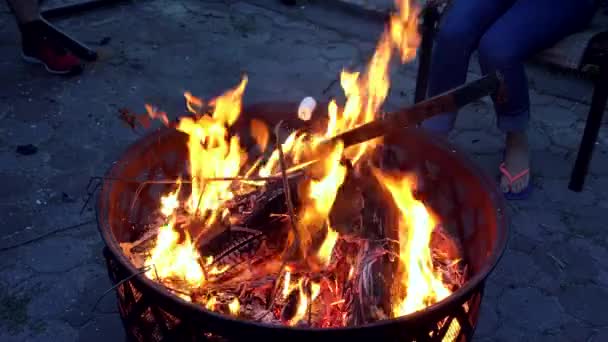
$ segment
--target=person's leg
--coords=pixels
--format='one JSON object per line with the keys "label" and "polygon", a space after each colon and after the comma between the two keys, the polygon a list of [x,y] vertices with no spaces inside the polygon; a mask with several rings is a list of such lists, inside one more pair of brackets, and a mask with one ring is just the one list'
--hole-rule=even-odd
{"label": "person's leg", "polygon": [[45,23],[41,20],[39,8],[38,4],[38,0],[7,0],[8,3],[15,15],[21,33],[22,49],[22,56],[24,60],[31,63],[42,64],[49,72],[57,74],[74,74],[82,71],[82,66],[80,60],[75,56],[64,49],[60,43],[51,39],[45,34],[46,28]]}
{"label": "person's leg", "polygon": [[[454,0],[444,16],[435,40],[431,61],[428,92],[429,96],[433,96],[465,83],[471,54],[476,49],[480,39],[487,29],[504,13],[511,7],[515,0]],[[446,134],[452,129],[456,113],[446,113],[426,121],[422,124],[423,128],[439,133]]]}
{"label": "person's leg", "polygon": [[[593,10],[593,0],[517,0],[515,4],[489,28],[479,42],[479,59],[483,74],[498,70],[502,72],[506,88],[507,100],[503,103],[495,103],[498,126],[506,135],[505,166],[511,175],[515,175],[529,168],[529,151],[526,133],[530,112],[530,105],[527,80],[523,62],[536,53],[551,46],[564,37],[583,28],[591,18]],[[501,185],[504,191],[520,192],[528,185],[530,178],[528,174],[513,183],[510,190],[508,177],[502,176]]]}
{"label": "person's leg", "polygon": [[20,25],[40,19],[38,0],[6,0],[14,12],[18,22]]}

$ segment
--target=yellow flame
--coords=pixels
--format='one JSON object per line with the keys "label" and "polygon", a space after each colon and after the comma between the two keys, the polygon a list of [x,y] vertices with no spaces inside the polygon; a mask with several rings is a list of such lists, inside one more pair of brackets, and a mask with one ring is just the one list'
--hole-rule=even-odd
{"label": "yellow flame", "polygon": [[415,183],[413,177],[403,176],[396,177],[384,174],[375,169],[374,174],[388,190],[400,214],[399,229],[400,253],[400,261],[404,275],[400,280],[407,293],[400,293],[396,295],[401,298],[393,305],[393,315],[397,317],[418,311],[443,299],[450,295],[451,291],[444,285],[441,275],[434,271],[430,247],[431,234],[436,222],[423,203],[414,198],[412,190]]}
{"label": "yellow flame", "polygon": [[204,217],[205,226],[213,224],[219,216],[218,210],[224,202],[234,197],[230,189],[230,182],[206,182],[206,178],[229,177],[234,177],[238,176],[242,166],[246,160],[246,154],[241,149],[239,138],[235,136],[229,136],[228,129],[238,117],[241,107],[241,99],[247,80],[246,76],[235,89],[229,91],[212,101],[215,106],[211,116],[203,116],[199,118],[183,118],[179,123],[177,129],[189,135],[188,146],[189,153],[190,171],[192,178],[192,190],[189,202],[189,211],[194,214],[199,214]]}
{"label": "yellow flame", "polygon": [[302,252],[306,255],[307,251],[312,239],[312,235],[321,229],[328,217],[335,200],[338,191],[345,179],[347,170],[345,166],[341,164],[341,158],[344,150],[342,142],[340,140],[321,164],[324,177],[316,181],[315,179],[308,180],[305,186],[308,190],[305,196],[306,203],[302,206],[300,217],[301,224],[299,224],[297,228],[299,232]]}
{"label": "yellow flame", "polygon": [[[409,0],[396,0],[397,13],[391,16],[388,29],[381,36],[365,73],[342,71],[340,79],[341,86],[347,99],[341,114],[334,101],[330,102],[328,109],[330,122],[325,136],[330,137],[374,120],[379,113],[388,93],[390,86],[389,69],[394,50],[398,50],[402,64],[413,59],[420,40],[417,30],[417,10],[412,10]],[[381,140],[377,139],[348,148],[345,155],[354,164],[372,147]]]}
{"label": "yellow flame", "polygon": [[291,268],[288,266],[286,266],[285,269],[284,281],[282,293],[283,297],[285,298],[289,295],[291,287]]}
{"label": "yellow flame", "polygon": [[313,302],[317,298],[320,293],[320,289],[321,287],[319,283],[313,282],[310,283],[310,298],[306,293],[305,286],[306,278],[301,278],[298,283],[298,300],[296,312],[294,316],[288,323],[290,325],[294,325],[304,318],[308,311],[309,303]]}
{"label": "yellow flame", "polygon": [[146,261],[144,265],[151,266],[151,270],[146,273],[152,280],[157,274],[159,278],[164,279],[171,278],[182,279],[193,285],[200,286],[204,284],[205,280],[203,269],[199,263],[200,256],[196,248],[192,242],[188,233],[185,233],[184,241],[179,242],[180,234],[175,230],[172,222],[159,228],[159,232],[156,240],[156,244]]}
{"label": "yellow flame", "polygon": [[161,197],[161,206],[160,210],[162,214],[166,217],[171,216],[180,205],[178,197],[179,196],[179,192],[181,188],[181,181],[179,178],[176,184],[177,184],[177,189],[173,192]]}
{"label": "yellow flame", "polygon": [[215,296],[213,296],[206,302],[205,307],[209,310],[214,310],[217,303],[217,300]]}
{"label": "yellow flame", "polygon": [[330,263],[333,250],[338,238],[339,234],[330,227],[328,221],[328,231],[326,236],[320,248],[319,247],[318,257],[322,263],[326,266]]}
{"label": "yellow flame", "polygon": [[238,298],[234,298],[228,305],[230,313],[233,315],[238,315],[240,311],[240,304]]}

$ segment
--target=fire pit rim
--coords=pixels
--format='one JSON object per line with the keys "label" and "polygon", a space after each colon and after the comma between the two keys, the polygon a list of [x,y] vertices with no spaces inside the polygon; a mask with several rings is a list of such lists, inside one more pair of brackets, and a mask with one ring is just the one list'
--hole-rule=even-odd
{"label": "fire pit rim", "polygon": [[[185,309],[205,316],[213,320],[209,323],[229,321],[244,328],[248,327],[269,328],[276,332],[281,331],[296,333],[334,332],[364,330],[403,324],[414,325],[443,316],[448,311],[458,306],[472,296],[477,288],[483,284],[488,276],[496,266],[503,254],[507,244],[509,227],[508,220],[505,214],[506,203],[495,182],[462,152],[453,146],[443,136],[437,136],[418,128],[403,128],[410,135],[416,135],[424,139],[432,139],[431,143],[462,161],[465,168],[475,176],[486,190],[497,209],[497,234],[494,248],[489,255],[488,260],[478,272],[470,278],[458,289],[442,300],[419,311],[403,316],[350,327],[311,328],[293,327],[263,323],[241,319],[208,310],[202,306],[188,302],[173,294],[167,289],[148,278],[137,269],[124,254],[118,242],[113,235],[110,228],[105,226],[100,212],[101,204],[104,199],[104,183],[96,198],[96,217],[98,224],[98,228],[106,246],[120,264],[134,276],[129,279],[141,285],[140,291],[159,297],[163,303],[171,307],[179,306],[181,310]],[[109,177],[113,174],[119,161],[123,160],[124,156],[129,155],[144,141],[157,140],[167,134],[184,134],[171,128],[163,127],[147,134],[129,145],[122,153],[120,159],[109,167],[105,175]],[[242,109],[245,114],[248,108],[256,106],[276,105],[276,103],[257,103]]]}

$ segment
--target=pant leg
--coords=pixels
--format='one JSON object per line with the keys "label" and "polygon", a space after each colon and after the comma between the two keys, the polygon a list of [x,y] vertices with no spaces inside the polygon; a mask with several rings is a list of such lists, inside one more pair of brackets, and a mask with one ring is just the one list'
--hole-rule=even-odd
{"label": "pant leg", "polygon": [[[516,0],[454,0],[443,17],[439,30],[436,37],[431,61],[428,92],[431,97],[463,84],[466,80],[470,57],[473,51],[477,49],[479,41],[489,27],[514,4]],[[440,133],[448,133],[452,128],[457,113],[447,113],[430,119],[421,124],[425,128]]]}
{"label": "pant leg", "polygon": [[523,62],[533,55],[553,45],[566,36],[584,28],[592,18],[594,7],[594,0],[517,0],[514,5],[491,26],[480,40],[478,49],[481,68],[484,74],[498,70],[503,73],[507,95],[506,103],[495,103],[498,127],[505,132],[522,131],[526,129],[529,120],[530,110],[530,105],[528,84]]}

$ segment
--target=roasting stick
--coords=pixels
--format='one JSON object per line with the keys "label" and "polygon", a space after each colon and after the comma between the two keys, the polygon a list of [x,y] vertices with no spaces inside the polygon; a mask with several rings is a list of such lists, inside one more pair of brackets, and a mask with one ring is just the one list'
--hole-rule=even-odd
{"label": "roasting stick", "polygon": [[280,121],[275,127],[275,138],[276,146],[279,156],[279,164],[281,171],[282,180],[291,226],[291,230],[293,233],[293,240],[291,245],[286,247],[288,248],[282,256],[282,260],[278,276],[276,277],[271,296],[267,309],[270,310],[274,304],[280,285],[280,279],[282,278],[287,261],[296,253],[300,245],[300,239],[299,232],[297,228],[297,221],[291,196],[291,192],[287,175],[287,168],[284,157],[284,154],[280,137],[280,129],[283,121]]}
{"label": "roasting stick", "polygon": [[[498,95],[498,100],[503,95],[501,90],[502,76],[499,72],[494,72],[474,81],[448,91],[395,112],[386,114],[383,118],[375,120],[337,135],[321,143],[319,147],[322,151],[323,147],[331,147],[338,141],[342,141],[345,149],[352,146],[384,136],[399,133],[406,127],[415,126],[430,118],[443,113],[455,111],[474,101],[478,100],[486,96],[494,94]],[[319,160],[312,160],[291,167],[290,172],[295,173],[313,164]]]}
{"label": "roasting stick", "polygon": [[455,111],[472,102],[492,94],[503,95],[499,92],[502,82],[502,75],[498,72],[494,72],[483,77],[477,80],[415,104],[411,106],[386,115],[386,116],[337,135],[329,139],[322,144],[334,145],[337,141],[341,140],[344,144],[345,148],[383,136],[401,132],[403,128],[418,125],[424,121],[435,116],[443,113]]}

